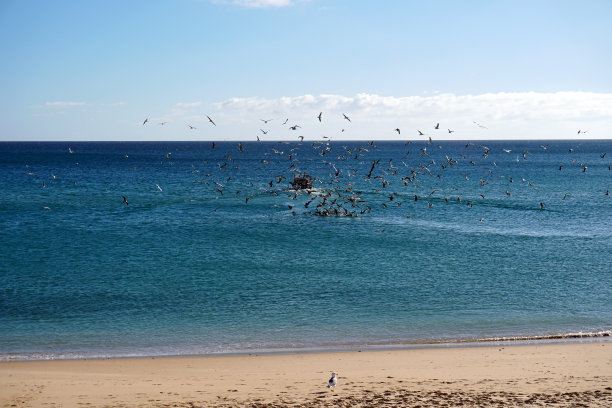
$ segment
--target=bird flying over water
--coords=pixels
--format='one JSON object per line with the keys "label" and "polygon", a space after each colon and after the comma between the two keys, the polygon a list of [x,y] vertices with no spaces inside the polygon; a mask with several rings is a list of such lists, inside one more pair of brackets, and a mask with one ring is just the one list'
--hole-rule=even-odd
{"label": "bird flying over water", "polygon": [[318,116],[318,119],[320,123],[322,120],[322,112],[320,112]]}
{"label": "bird flying over water", "polygon": [[143,121],[143,125],[144,125],[148,122],[148,118],[147,118]]}
{"label": "bird flying over water", "polygon": [[124,203],[127,205],[129,205],[129,203],[126,197],[124,196],[122,196],[123,200],[123,204]]}
{"label": "bird flying over water", "polygon": [[264,120],[266,119],[259,119],[262,121],[266,124],[270,121],[274,119],[270,119]]}
{"label": "bird flying over water", "polygon": [[399,134],[401,134],[401,132],[399,128],[397,128],[393,130],[395,131]]}
{"label": "bird flying over water", "polygon": [[188,127],[192,130],[198,129],[197,128],[191,125],[188,125]]}
{"label": "bird flying over water", "polygon": [[344,119],[345,119],[350,122],[351,122],[350,118],[345,114],[343,112],[343,115]]}
{"label": "bird flying over water", "polygon": [[207,114],[208,121],[214,125],[216,126],[216,124]]}

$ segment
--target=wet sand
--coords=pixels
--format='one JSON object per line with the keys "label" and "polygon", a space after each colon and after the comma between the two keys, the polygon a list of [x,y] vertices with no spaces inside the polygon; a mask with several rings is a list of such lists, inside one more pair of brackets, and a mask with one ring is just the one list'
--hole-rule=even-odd
{"label": "wet sand", "polygon": [[[468,347],[329,353],[234,356],[16,362],[0,362],[0,403],[2,407],[329,407],[336,406],[347,407],[396,406],[419,407],[458,406],[472,407],[501,406],[612,407],[612,341],[576,344],[527,344]],[[331,392],[326,385],[332,371],[338,372],[338,386]]]}

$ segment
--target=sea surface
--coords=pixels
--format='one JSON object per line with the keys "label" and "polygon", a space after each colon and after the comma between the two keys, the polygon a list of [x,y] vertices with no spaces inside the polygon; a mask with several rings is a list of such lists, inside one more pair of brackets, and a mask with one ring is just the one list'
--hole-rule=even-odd
{"label": "sea surface", "polygon": [[[404,141],[304,142],[134,142],[2,142],[0,150],[0,360],[21,360],[320,350],[449,343],[516,338],[524,339],[584,336],[607,339],[612,329],[612,177],[612,140],[533,141]],[[291,186],[295,175],[310,174],[313,188],[300,190]]]}

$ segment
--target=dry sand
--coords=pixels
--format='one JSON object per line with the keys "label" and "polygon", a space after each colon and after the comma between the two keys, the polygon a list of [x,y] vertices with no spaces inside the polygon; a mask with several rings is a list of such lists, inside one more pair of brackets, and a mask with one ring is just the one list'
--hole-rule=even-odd
{"label": "dry sand", "polygon": [[[0,404],[5,407],[269,407],[289,406],[294,407],[359,407],[392,406],[418,407],[463,406],[468,407],[497,406],[612,407],[612,341],[578,344],[552,344],[423,349],[309,354],[92,360],[23,362],[0,363]],[[338,385],[332,393],[326,386],[331,371],[338,372]]]}

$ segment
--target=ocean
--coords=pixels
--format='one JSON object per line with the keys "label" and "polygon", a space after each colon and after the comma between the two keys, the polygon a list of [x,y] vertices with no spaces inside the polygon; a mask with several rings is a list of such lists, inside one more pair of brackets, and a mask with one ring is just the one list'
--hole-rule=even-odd
{"label": "ocean", "polygon": [[[520,141],[310,141],[296,142],[47,142],[1,142],[0,151],[0,361],[15,360],[309,351],[467,343],[505,339],[544,339],[585,337],[608,341],[612,327],[612,198],[612,140]],[[312,188],[296,189],[292,183],[298,177]]]}

